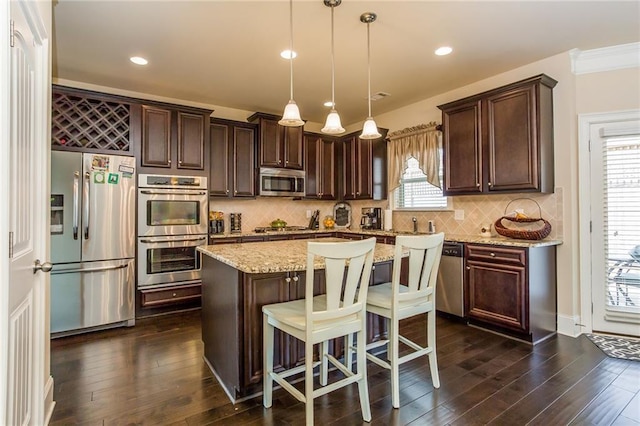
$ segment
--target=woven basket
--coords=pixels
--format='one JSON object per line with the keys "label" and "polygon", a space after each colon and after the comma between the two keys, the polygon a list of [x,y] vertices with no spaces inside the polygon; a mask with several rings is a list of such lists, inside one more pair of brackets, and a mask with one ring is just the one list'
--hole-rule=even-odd
{"label": "woven basket", "polygon": [[[503,236],[516,239],[537,240],[543,239],[549,235],[551,231],[551,224],[546,220],[541,217],[541,209],[539,204],[535,200],[527,198],[518,198],[509,202],[505,208],[505,215],[495,221],[494,226],[497,233]],[[540,218],[519,218],[505,216],[509,206],[512,202],[519,200],[528,200],[534,202],[537,206],[540,214]],[[541,222],[542,226],[540,229],[534,230],[508,228],[503,225],[503,220],[504,220],[514,223],[530,223]]]}

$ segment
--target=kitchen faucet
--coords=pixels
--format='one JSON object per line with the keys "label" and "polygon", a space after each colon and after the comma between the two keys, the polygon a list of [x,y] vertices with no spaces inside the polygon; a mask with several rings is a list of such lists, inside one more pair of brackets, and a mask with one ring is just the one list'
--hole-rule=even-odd
{"label": "kitchen faucet", "polygon": [[412,217],[413,225],[413,233],[416,234],[418,233],[417,223],[417,219],[416,217]]}

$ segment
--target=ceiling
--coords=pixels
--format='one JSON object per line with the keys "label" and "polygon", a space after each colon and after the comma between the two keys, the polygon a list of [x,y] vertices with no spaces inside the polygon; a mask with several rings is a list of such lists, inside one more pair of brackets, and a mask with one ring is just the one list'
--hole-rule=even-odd
{"label": "ceiling", "polygon": [[[375,12],[379,18],[371,25],[371,93],[385,92],[391,95],[371,103],[374,116],[574,48],[585,50],[640,41],[640,1],[387,1],[345,0],[335,10],[335,104],[345,126],[363,121],[367,114],[367,29],[359,18],[363,12]],[[285,0],[267,1],[228,0],[224,1],[136,1],[56,0],[53,9],[53,77],[62,79],[194,102],[280,115],[289,98],[289,62],[278,55],[289,46],[289,2]],[[294,97],[305,120],[323,123],[329,110],[322,103],[331,99],[330,9],[320,0],[297,0],[293,2],[294,49],[299,55],[294,61]],[[444,44],[454,48],[452,55],[438,57],[432,52]],[[147,57],[149,64],[143,67],[130,63],[128,58],[135,55]]]}

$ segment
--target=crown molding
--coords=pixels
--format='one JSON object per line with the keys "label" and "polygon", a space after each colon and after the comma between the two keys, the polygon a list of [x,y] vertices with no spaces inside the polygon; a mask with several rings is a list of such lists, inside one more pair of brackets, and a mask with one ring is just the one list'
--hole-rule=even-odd
{"label": "crown molding", "polygon": [[609,71],[620,69],[640,67],[640,42],[626,44],[596,49],[582,51],[578,49],[574,49],[569,52],[572,63],[572,72],[577,75],[591,73]]}

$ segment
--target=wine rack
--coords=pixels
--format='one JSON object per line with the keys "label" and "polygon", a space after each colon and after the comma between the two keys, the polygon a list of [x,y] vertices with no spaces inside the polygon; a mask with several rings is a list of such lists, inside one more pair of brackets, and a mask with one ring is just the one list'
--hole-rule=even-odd
{"label": "wine rack", "polygon": [[101,99],[54,91],[52,95],[52,147],[61,147],[76,148],[91,150],[114,151],[131,153],[132,149],[130,140],[131,108],[129,104],[113,100]]}

